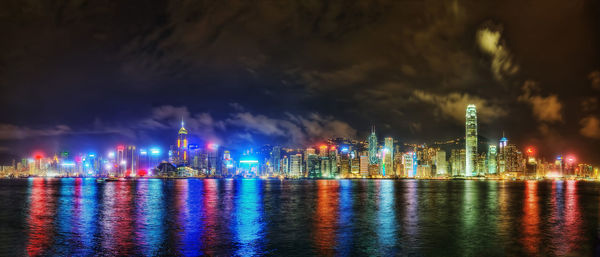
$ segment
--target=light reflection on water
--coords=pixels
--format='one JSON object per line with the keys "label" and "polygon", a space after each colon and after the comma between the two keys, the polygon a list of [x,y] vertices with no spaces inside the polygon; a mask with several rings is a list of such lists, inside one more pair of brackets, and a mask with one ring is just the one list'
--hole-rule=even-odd
{"label": "light reflection on water", "polygon": [[524,255],[592,255],[596,248],[600,209],[600,184],[580,181],[536,181],[514,182],[484,181],[355,180],[285,181],[243,180],[172,180],[144,179],[99,184],[94,179],[50,179],[36,178],[25,180],[0,180],[0,195],[14,197],[21,202],[0,201],[0,218],[7,226],[0,231],[0,241],[13,247],[2,246],[2,255],[141,255],[145,256],[166,255],[196,256],[201,255],[236,255],[240,256],[271,255],[428,255],[459,256],[484,254],[489,256]]}

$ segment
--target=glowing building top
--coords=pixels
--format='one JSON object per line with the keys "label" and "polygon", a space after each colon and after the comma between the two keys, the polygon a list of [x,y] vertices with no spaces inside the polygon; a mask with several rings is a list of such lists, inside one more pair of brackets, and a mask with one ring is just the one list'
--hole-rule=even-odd
{"label": "glowing building top", "polygon": [[466,113],[466,122],[465,126],[466,132],[465,140],[466,154],[465,176],[473,176],[475,172],[475,164],[477,156],[477,119],[476,106],[472,104],[467,106]]}
{"label": "glowing building top", "polygon": [[179,134],[188,134],[187,128],[186,130],[184,126],[184,121],[182,117],[181,126],[181,127],[178,133]]}

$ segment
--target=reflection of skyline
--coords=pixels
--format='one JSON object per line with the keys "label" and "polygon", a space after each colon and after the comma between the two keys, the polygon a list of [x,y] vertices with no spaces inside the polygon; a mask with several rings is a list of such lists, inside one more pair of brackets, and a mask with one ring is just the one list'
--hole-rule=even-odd
{"label": "reflection of skyline", "polygon": [[48,248],[51,242],[51,238],[53,233],[52,223],[53,223],[55,208],[54,187],[46,184],[52,181],[41,178],[37,178],[28,181],[31,189],[29,204],[29,228],[27,248],[27,254],[30,256],[35,256],[42,255]]}
{"label": "reflection of skyline", "polygon": [[394,182],[390,180],[382,180],[377,182],[379,194],[378,211],[377,215],[378,225],[377,235],[378,235],[378,246],[381,255],[394,255],[393,247],[396,245],[396,238],[395,197]]}
{"label": "reflection of skyline", "polygon": [[538,254],[538,247],[540,243],[539,215],[538,198],[538,192],[537,194],[538,185],[536,181],[527,181],[525,184],[525,192],[524,194],[525,198],[523,202],[523,210],[524,214],[522,223],[523,233],[523,237],[522,241],[526,250],[529,255],[534,255]]}
{"label": "reflection of skyline", "polygon": [[236,241],[240,247],[236,250],[236,255],[241,256],[252,256],[261,253],[262,249],[262,242],[260,242],[262,237],[262,226],[263,222],[261,221],[262,207],[262,191],[260,190],[261,180],[241,180],[237,185],[239,194],[236,199],[235,204],[235,223],[234,228]]}
{"label": "reflection of skyline", "polygon": [[[572,181],[536,182],[427,182],[414,180],[400,181],[387,180],[373,181],[330,180],[310,182],[247,180],[174,180],[142,179],[135,181],[98,184],[92,179],[72,179],[56,180],[36,178],[28,180],[29,200],[26,205],[28,223],[26,249],[28,255],[61,254],[66,255],[93,254],[100,250],[107,254],[158,255],[225,255],[284,254],[302,247],[297,253],[328,255],[351,255],[355,253],[382,255],[405,254],[437,254],[436,250],[422,247],[437,247],[446,250],[449,256],[481,253],[478,247],[490,248],[492,255],[502,254],[553,255],[585,254],[588,250],[586,234],[598,224],[595,219],[589,224],[584,215],[596,217],[598,212],[585,213],[585,208],[597,208],[598,201],[582,197],[582,193],[600,188],[594,184]],[[453,236],[447,240],[440,233],[449,233]],[[278,244],[292,244],[279,248]]]}
{"label": "reflection of skyline", "polygon": [[339,181],[335,180],[321,180],[317,182],[317,193],[314,228],[315,232],[313,236],[313,243],[319,255],[325,255],[330,256],[335,253],[334,248],[336,244],[336,225],[338,218],[339,196],[338,192],[339,186]]}

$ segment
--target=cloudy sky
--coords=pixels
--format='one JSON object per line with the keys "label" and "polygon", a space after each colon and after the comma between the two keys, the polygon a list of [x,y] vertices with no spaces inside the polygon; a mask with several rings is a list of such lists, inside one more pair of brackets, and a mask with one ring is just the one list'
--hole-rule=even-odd
{"label": "cloudy sky", "polygon": [[38,149],[49,152],[61,150],[101,150],[115,143],[155,144],[165,146],[173,140],[182,116],[196,139],[230,145],[258,145],[268,142],[290,145],[302,145],[333,136],[364,138],[373,123],[381,136],[393,136],[403,142],[427,142],[464,136],[464,111],[467,104],[474,103],[478,108],[481,135],[494,142],[504,133],[511,141],[521,146],[535,145],[547,159],[561,153],[573,153],[585,161],[598,163],[600,146],[600,7],[599,1],[561,0],[444,1],[439,0],[341,1],[138,1],[67,1],[6,0],[0,2],[0,104],[0,153],[5,156],[22,155]]}

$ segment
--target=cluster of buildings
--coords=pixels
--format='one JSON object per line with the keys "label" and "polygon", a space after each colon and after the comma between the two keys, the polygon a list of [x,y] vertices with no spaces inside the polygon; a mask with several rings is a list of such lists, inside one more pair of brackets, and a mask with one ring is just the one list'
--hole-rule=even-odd
{"label": "cluster of buildings", "polygon": [[461,178],[475,177],[527,179],[552,178],[598,178],[598,169],[587,164],[577,163],[573,156],[559,156],[549,161],[538,157],[534,148],[527,148],[524,152],[504,136],[496,143],[488,143],[478,135],[477,111],[475,105],[469,105],[466,110],[465,123],[465,137],[431,144],[403,144],[388,136],[380,141],[373,126],[366,140],[360,140],[341,138],[329,139],[320,144],[304,148],[294,148],[266,145],[258,149],[248,149],[236,155],[237,159],[233,158],[231,152],[217,144],[211,143],[201,145],[190,143],[188,137],[189,132],[182,121],[175,144],[165,153],[158,147],[139,148],[133,145],[120,145],[103,156],[92,153],[72,155],[67,151],[47,157],[40,155],[4,166],[0,166],[0,174],[7,176],[107,176],[130,177],[148,176],[157,177],[252,177],[309,178]]}

